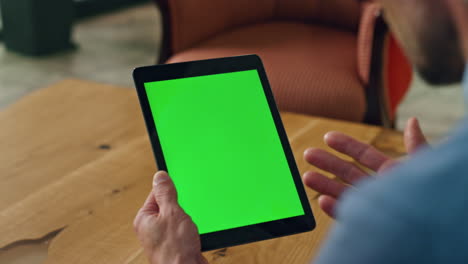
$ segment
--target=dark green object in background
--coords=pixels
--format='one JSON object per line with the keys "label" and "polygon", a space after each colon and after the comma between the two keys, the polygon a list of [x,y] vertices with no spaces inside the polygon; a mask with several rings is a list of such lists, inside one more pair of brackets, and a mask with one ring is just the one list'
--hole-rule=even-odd
{"label": "dark green object in background", "polygon": [[71,48],[71,31],[73,20],[73,1],[69,0],[0,0],[3,24],[3,39],[7,49],[27,55],[45,55]]}

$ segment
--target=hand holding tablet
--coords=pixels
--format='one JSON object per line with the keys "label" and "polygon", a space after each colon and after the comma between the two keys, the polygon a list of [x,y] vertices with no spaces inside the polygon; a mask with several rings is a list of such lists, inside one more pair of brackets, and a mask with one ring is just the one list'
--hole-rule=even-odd
{"label": "hand holding tablet", "polygon": [[179,204],[192,219],[197,226],[203,250],[208,250],[308,231],[315,227],[315,222],[270,88],[260,59],[254,55],[137,68],[134,72],[134,79],[159,170],[167,170],[177,188]]}

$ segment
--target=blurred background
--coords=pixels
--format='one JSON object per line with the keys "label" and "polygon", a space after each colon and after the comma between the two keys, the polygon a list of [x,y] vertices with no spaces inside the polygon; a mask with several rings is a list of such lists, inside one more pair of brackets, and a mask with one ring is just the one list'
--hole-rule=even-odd
{"label": "blurred background", "polygon": [[[27,94],[61,80],[69,78],[76,78],[112,84],[133,89],[133,81],[131,75],[132,69],[138,66],[149,65],[157,63],[163,37],[163,20],[160,9],[152,1],[98,0],[74,0],[73,5],[73,16],[71,36],[72,45],[65,50],[41,56],[32,56],[5,48],[5,41],[9,32],[0,24],[0,110],[5,108]],[[396,111],[396,129],[402,129],[406,119],[412,116],[419,117],[423,128],[433,142],[443,139],[448,131],[462,118],[464,110],[463,104],[462,91],[458,84],[445,89],[431,89],[419,78],[415,74],[410,87]],[[1,0],[0,5],[3,15],[1,19],[5,19],[6,8],[18,8],[9,6],[12,0]],[[58,8],[56,12],[61,13]]]}

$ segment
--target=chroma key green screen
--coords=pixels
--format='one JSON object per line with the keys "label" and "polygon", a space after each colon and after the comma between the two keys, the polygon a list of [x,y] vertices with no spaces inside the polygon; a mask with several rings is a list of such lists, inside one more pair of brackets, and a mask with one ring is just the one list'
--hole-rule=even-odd
{"label": "chroma key green screen", "polygon": [[305,215],[268,104],[257,70],[234,72],[145,83],[145,88],[159,138],[168,171],[176,186],[179,201],[183,209],[190,215],[202,234],[297,216]]}

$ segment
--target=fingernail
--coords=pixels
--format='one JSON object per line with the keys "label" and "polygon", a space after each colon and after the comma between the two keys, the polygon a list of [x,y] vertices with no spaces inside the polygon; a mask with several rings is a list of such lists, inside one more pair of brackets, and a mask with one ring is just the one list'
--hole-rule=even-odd
{"label": "fingernail", "polygon": [[[324,137],[323,135],[323,141],[326,142],[324,143],[328,145],[331,141],[332,140],[334,131],[329,131],[331,132],[326,133]],[[334,140],[336,141],[336,136]],[[339,137],[338,140],[340,139]]]}
{"label": "fingernail", "polygon": [[153,180],[153,186],[156,186],[158,184],[169,180],[169,176],[168,176],[167,172],[163,171],[160,171],[156,173]]}
{"label": "fingernail", "polygon": [[341,144],[346,143],[346,139],[343,138],[338,132],[334,131],[329,131],[331,132],[326,133],[324,137],[324,142],[328,145]]}

